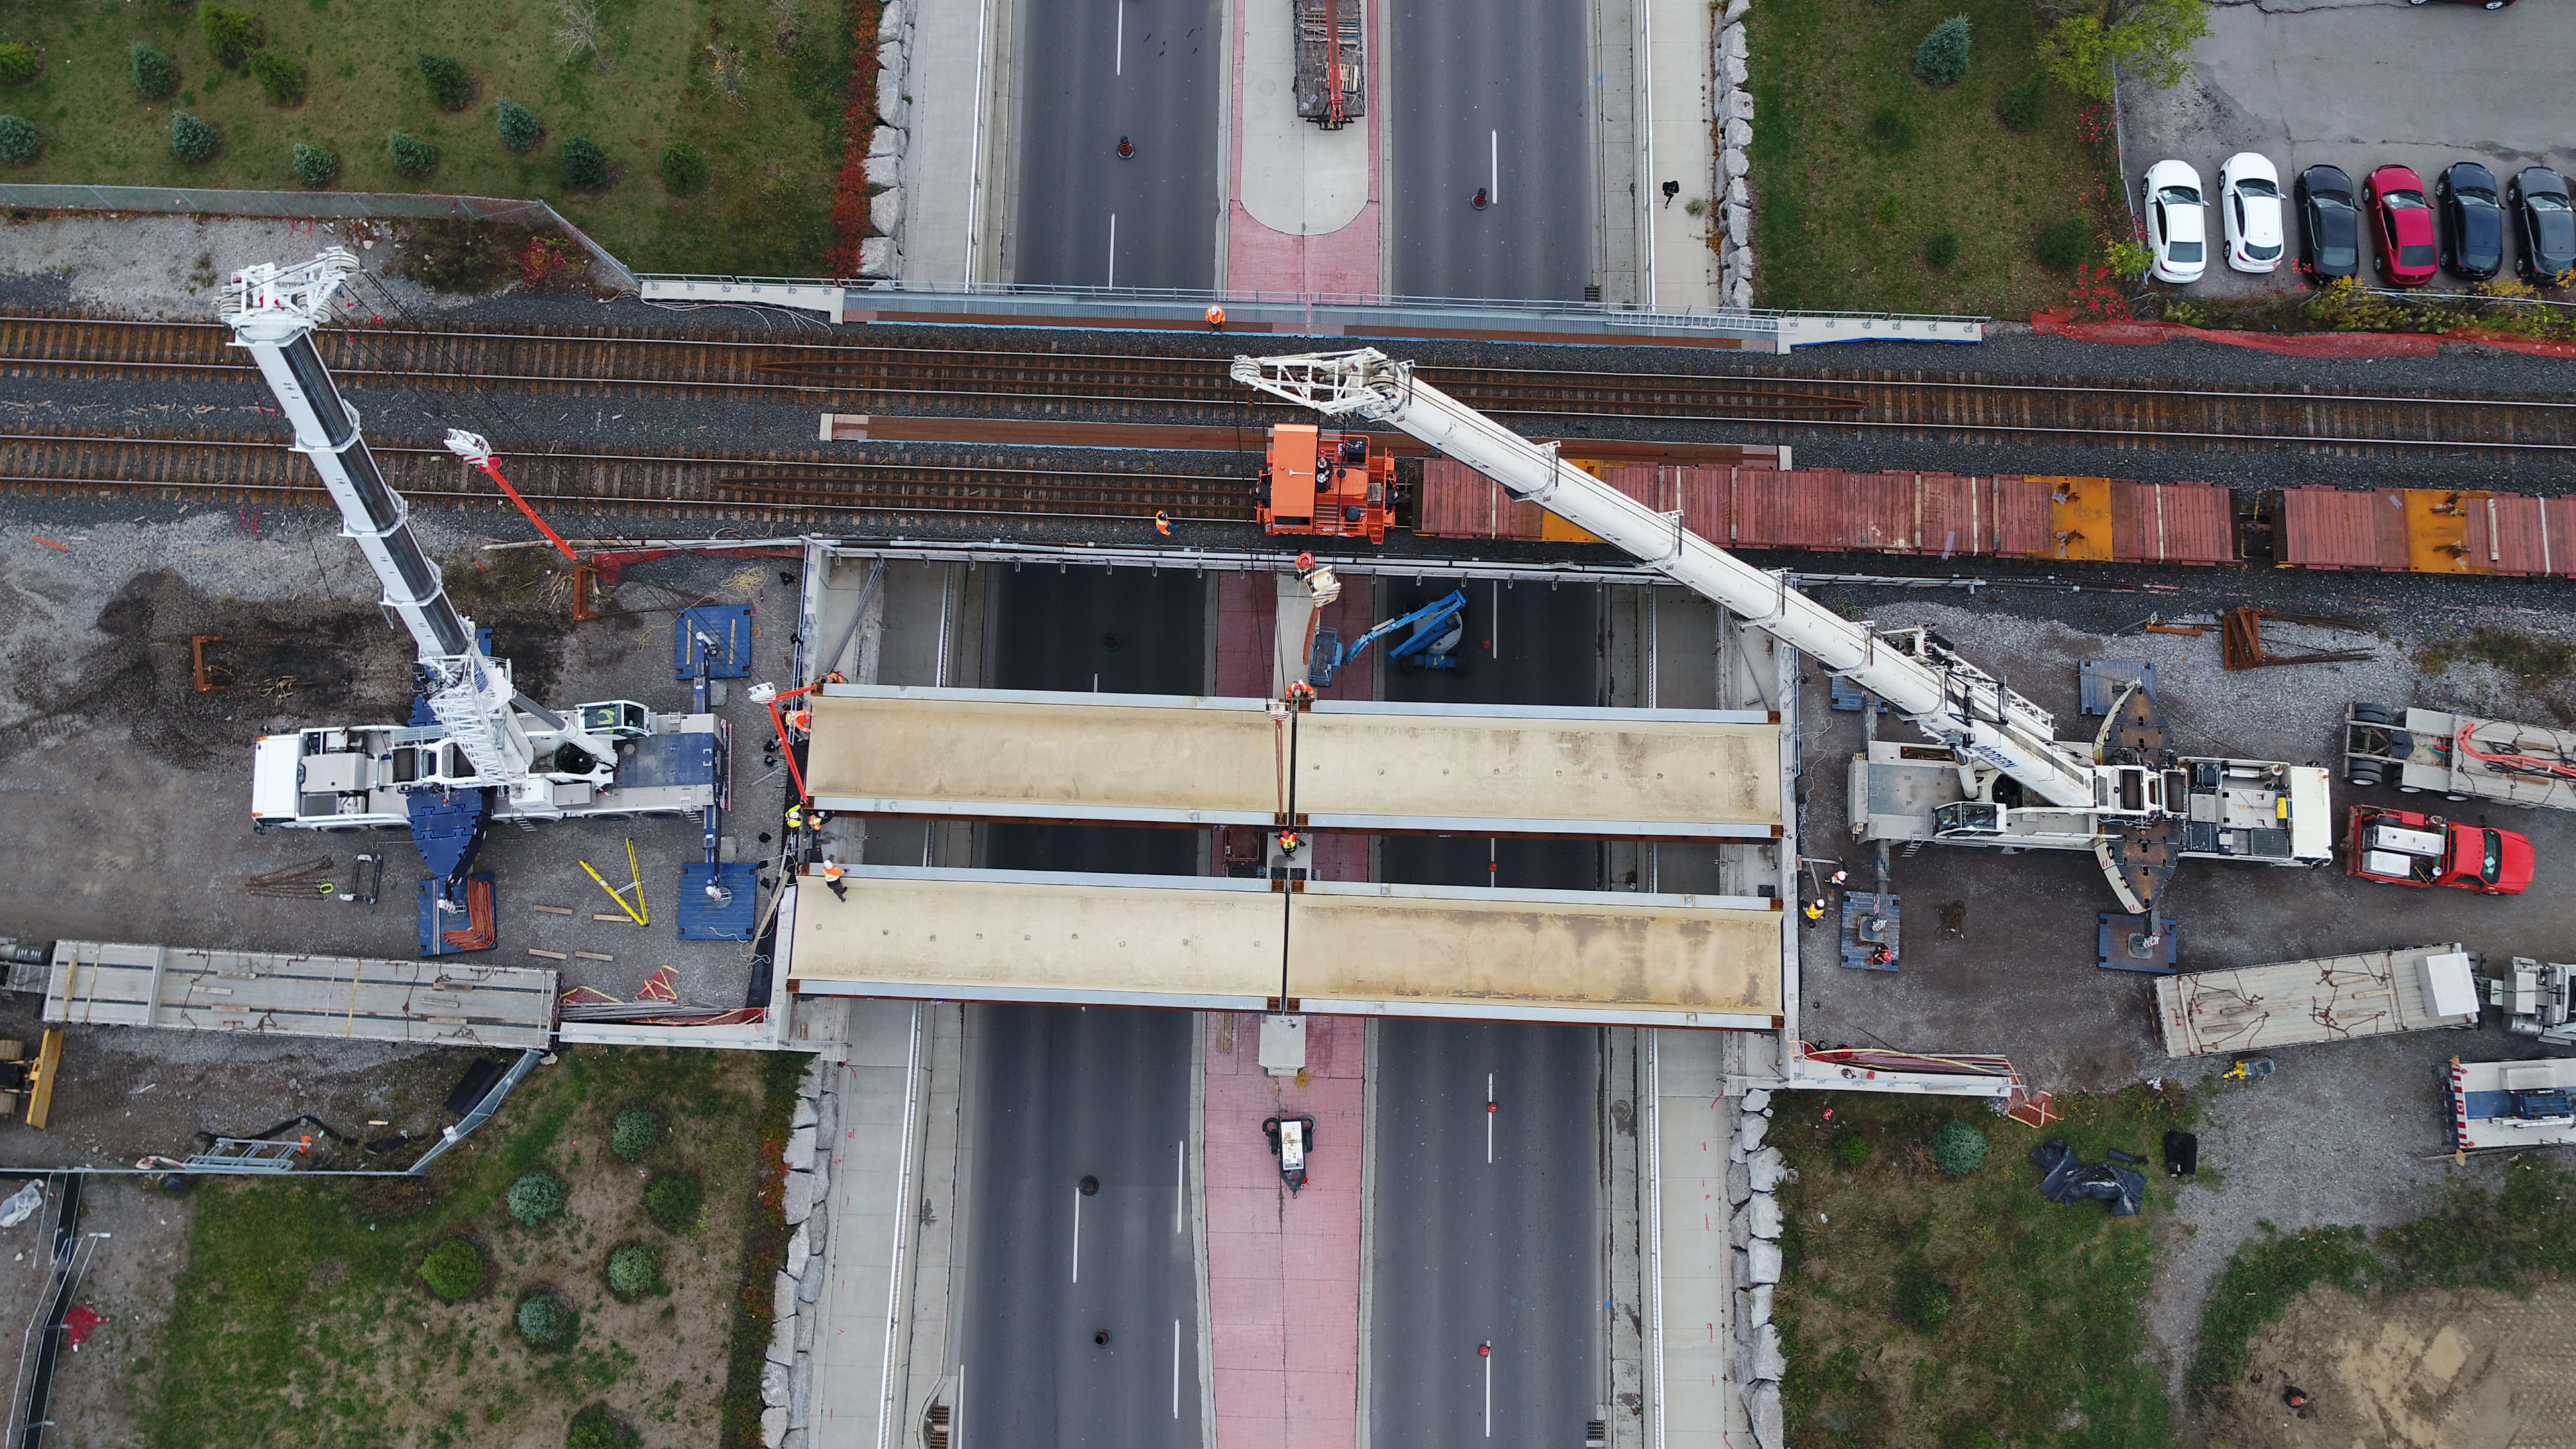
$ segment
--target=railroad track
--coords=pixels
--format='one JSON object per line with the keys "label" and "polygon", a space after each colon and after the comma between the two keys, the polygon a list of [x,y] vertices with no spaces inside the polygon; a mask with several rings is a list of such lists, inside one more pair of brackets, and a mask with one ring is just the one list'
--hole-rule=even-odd
{"label": "railroad track", "polygon": [[[1786,374],[1753,367],[1718,375],[1424,366],[1425,379],[1535,435],[1581,435],[1585,419],[1619,419],[1629,426],[1727,424],[1949,442],[2086,442],[2138,447],[2257,448],[2556,460],[2576,451],[2576,402],[2544,399],[2054,384],[1918,373]],[[1213,422],[1286,416],[1230,380],[1222,357],[1032,350],[963,336],[940,348],[754,338],[659,338],[631,328],[506,331],[372,326],[322,333],[321,350],[344,383],[424,389],[610,396],[733,398],[899,412],[1106,420],[1184,417]],[[254,384],[254,370],[217,323],[156,323],[68,316],[0,317],[0,372],[12,376]]]}
{"label": "railroad track", "polygon": [[[793,520],[833,514],[1022,516],[1136,521],[1162,511],[1187,522],[1251,522],[1254,516],[1244,478],[1227,475],[949,464],[863,462],[813,451],[750,455],[704,450],[513,454],[505,461],[514,486],[533,502],[551,509],[743,522]],[[328,500],[308,461],[277,436],[219,433],[130,436],[69,428],[0,432],[0,489],[56,496],[138,495],[171,500],[320,505]],[[370,445],[392,486],[414,503],[507,508],[499,492],[442,448],[376,443]]]}

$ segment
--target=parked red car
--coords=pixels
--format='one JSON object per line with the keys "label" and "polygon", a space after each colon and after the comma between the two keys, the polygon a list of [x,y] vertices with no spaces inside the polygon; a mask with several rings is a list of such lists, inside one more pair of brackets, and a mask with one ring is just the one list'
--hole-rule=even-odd
{"label": "parked red car", "polygon": [[2370,174],[2364,191],[2375,222],[2381,272],[2393,286],[2418,286],[2430,282],[2435,275],[2438,251],[2434,214],[2421,178],[2407,166],[2391,165],[2379,168]]}
{"label": "parked red car", "polygon": [[2361,879],[2419,886],[2449,886],[2490,894],[2519,894],[2527,888],[2534,875],[2536,856],[2530,840],[2517,832],[2450,822],[2442,817],[2357,804],[2350,808],[2347,843],[2347,874]]}

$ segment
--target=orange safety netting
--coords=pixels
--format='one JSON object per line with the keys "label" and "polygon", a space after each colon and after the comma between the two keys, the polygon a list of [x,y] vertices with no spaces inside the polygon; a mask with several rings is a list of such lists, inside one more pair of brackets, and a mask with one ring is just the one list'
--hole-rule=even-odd
{"label": "orange safety netting", "polygon": [[2033,313],[2031,323],[2035,332],[2078,340],[2124,345],[2149,345],[2185,337],[2291,356],[2322,358],[2430,357],[2437,355],[2441,337],[2418,334],[2351,333],[2276,334],[2226,331],[2147,321],[2078,322],[2052,310]]}

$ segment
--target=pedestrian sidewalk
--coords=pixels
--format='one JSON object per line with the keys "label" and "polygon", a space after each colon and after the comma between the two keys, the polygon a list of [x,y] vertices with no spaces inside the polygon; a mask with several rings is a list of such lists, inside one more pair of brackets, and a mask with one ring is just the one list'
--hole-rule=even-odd
{"label": "pedestrian sidewalk", "polygon": [[1228,217],[1226,291],[1372,297],[1380,292],[1380,154],[1384,87],[1377,62],[1386,20],[1383,0],[1368,3],[1367,102],[1364,123],[1331,133],[1296,116],[1290,0],[1229,0],[1234,7],[1231,67],[1233,114]]}
{"label": "pedestrian sidewalk", "polygon": [[[1217,1449],[1354,1449],[1358,1435],[1360,1226],[1363,1182],[1365,1022],[1355,1019],[1307,1016],[1307,1070],[1298,1077],[1269,1077],[1258,1064],[1259,1014],[1208,1013],[1204,1121],[1209,1293]],[[1316,1119],[1309,1181],[1293,1198],[1286,1189],[1260,1124],[1268,1117],[1300,1115]]]}
{"label": "pedestrian sidewalk", "polygon": [[1659,1264],[1657,1342],[1649,1348],[1649,1373],[1663,1433],[1647,1437],[1665,1449],[1737,1449],[1750,1443],[1737,1377],[1732,1253],[1727,1179],[1735,1104],[1725,1099],[1720,1057],[1724,1034],[1704,1031],[1657,1031],[1653,1074],[1657,1196],[1647,1207],[1659,1215]]}
{"label": "pedestrian sidewalk", "polygon": [[900,0],[912,10],[906,68],[908,143],[903,150],[902,271],[906,283],[955,285],[981,280],[995,263],[993,240],[1001,223],[990,203],[1003,192],[983,170],[998,112],[993,96],[1012,49],[1005,41],[1011,7],[1002,0],[949,0],[945,3]]}
{"label": "pedestrian sidewalk", "polygon": [[[1667,312],[1721,305],[1719,258],[1708,242],[1725,198],[1716,191],[1714,48],[1716,15],[1703,0],[1640,0],[1647,7],[1647,51],[1642,69],[1647,89],[1652,196],[1648,309]],[[1659,192],[1664,181],[1678,182],[1679,194],[1668,204]],[[1699,201],[1702,214],[1691,215],[1689,205]]]}

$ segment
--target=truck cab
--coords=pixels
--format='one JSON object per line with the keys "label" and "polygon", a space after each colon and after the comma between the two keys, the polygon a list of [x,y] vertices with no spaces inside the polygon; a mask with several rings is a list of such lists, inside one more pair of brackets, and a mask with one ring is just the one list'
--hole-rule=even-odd
{"label": "truck cab", "polygon": [[2362,879],[2423,887],[2444,886],[2500,895],[2519,894],[2529,886],[2537,857],[2529,839],[2517,832],[2448,821],[2443,817],[2355,804],[2348,814],[2346,874]]}

